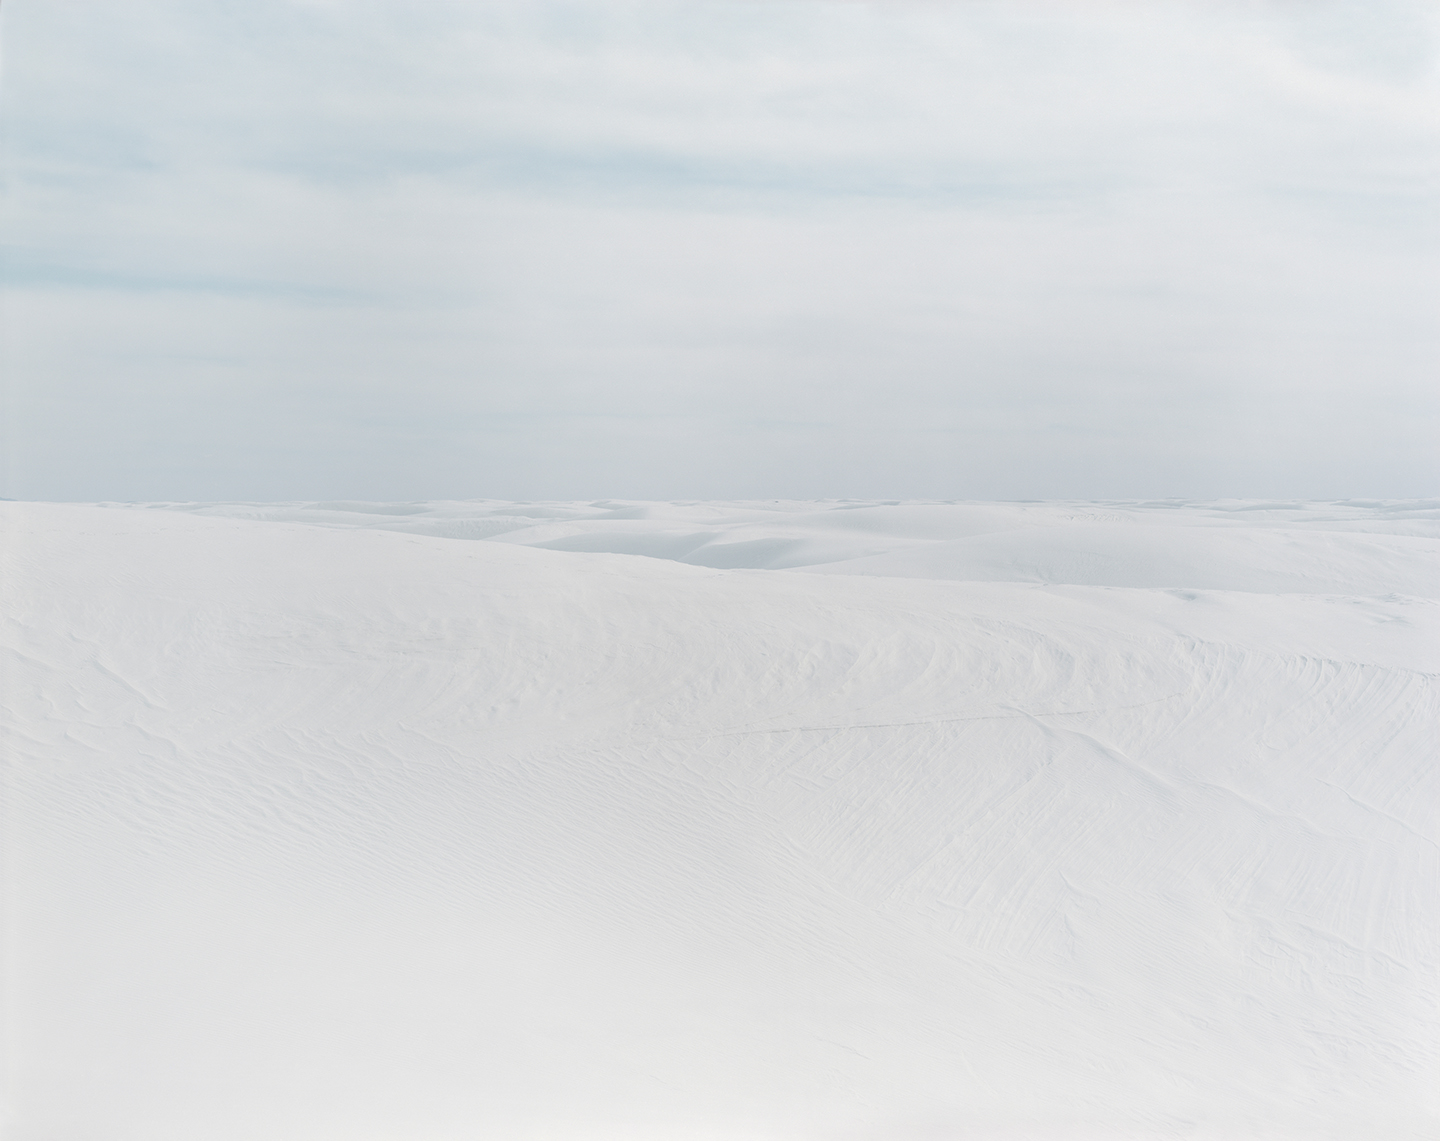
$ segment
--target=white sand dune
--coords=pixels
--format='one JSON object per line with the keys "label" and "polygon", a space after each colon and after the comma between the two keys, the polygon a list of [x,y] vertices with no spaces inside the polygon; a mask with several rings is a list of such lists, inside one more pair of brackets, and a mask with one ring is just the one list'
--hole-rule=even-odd
{"label": "white sand dune", "polygon": [[383,529],[452,538],[497,540],[557,550],[641,555],[722,569],[797,569],[882,576],[1134,587],[1185,587],[1270,593],[1409,594],[1440,599],[1440,501],[1389,503],[1366,501],[1334,504],[1230,502],[1203,505],[1175,503],[898,504],[801,502],[665,504],[620,502],[512,504],[485,502],[375,505],[371,503],[156,505],[203,515],[312,523],[335,527]]}
{"label": "white sand dune", "polygon": [[1440,609],[1440,503],[646,504],[4,504],[7,1007],[11,1141],[591,1141],[890,1141],[989,1138],[1433,1138],[1440,1127],[1436,777]]}

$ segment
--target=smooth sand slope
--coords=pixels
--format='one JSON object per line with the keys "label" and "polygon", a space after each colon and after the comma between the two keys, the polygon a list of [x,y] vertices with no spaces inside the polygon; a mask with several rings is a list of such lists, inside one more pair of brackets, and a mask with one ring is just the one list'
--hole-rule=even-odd
{"label": "smooth sand slope", "polygon": [[8,1141],[720,1141],[932,1141],[979,1138],[1433,1138],[1440,1127],[1435,796],[1440,617],[1440,504],[636,504],[3,505]]}

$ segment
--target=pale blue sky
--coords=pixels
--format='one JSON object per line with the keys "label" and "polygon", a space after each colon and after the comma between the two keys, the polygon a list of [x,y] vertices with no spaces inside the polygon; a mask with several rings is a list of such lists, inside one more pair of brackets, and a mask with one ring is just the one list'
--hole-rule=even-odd
{"label": "pale blue sky", "polygon": [[550,2],[113,2],[6,0],[3,16],[7,279],[3,319],[8,497],[70,499],[864,496],[961,498],[1422,495],[1438,492],[1440,260],[1436,250],[1440,7],[1414,3]]}

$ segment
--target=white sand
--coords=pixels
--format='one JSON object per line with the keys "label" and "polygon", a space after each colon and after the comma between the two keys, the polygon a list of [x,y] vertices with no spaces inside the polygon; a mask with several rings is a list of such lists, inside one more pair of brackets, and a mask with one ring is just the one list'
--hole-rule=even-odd
{"label": "white sand", "polygon": [[988,1138],[1433,1138],[1440,1129],[1436,796],[1440,503],[1252,504],[483,503],[97,506],[4,503],[8,1141],[718,1141],[892,1141]]}

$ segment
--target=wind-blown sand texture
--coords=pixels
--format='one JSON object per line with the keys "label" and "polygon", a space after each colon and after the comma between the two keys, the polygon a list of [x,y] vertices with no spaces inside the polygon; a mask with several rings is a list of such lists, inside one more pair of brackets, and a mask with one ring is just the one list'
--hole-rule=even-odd
{"label": "wind-blown sand texture", "polygon": [[9,1141],[888,1141],[997,1138],[1432,1138],[1437,1132],[1437,672],[1440,668],[1440,503],[599,503],[3,505]]}

